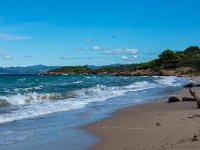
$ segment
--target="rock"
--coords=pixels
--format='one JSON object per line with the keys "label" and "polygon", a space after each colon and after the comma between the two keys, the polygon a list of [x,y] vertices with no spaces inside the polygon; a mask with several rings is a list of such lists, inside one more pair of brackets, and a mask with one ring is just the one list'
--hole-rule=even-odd
{"label": "rock", "polygon": [[190,117],[186,117],[189,119],[193,119],[195,117],[192,116]]}
{"label": "rock", "polygon": [[196,135],[195,134],[191,140],[192,141],[198,141],[198,136]]}
{"label": "rock", "polygon": [[193,102],[196,101],[194,98],[183,97],[182,100],[183,101]]}
{"label": "rock", "polygon": [[185,87],[189,88],[194,87],[199,87],[200,85],[200,84],[193,83],[189,83],[184,86]]}
{"label": "rock", "polygon": [[161,123],[156,123],[156,126],[160,126],[158,127],[162,126]]}
{"label": "rock", "polygon": [[180,101],[177,97],[173,96],[168,98],[168,103],[179,102]]}

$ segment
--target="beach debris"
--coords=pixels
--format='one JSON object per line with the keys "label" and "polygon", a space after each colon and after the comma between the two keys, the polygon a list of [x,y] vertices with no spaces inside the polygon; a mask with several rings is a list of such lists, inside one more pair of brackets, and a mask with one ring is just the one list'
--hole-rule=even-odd
{"label": "beach debris", "polygon": [[195,98],[183,97],[182,100],[183,101],[193,102],[197,100],[193,99]]}
{"label": "beach debris", "polygon": [[193,119],[195,117],[193,116],[191,116],[186,118],[190,119]]}
{"label": "beach debris", "polygon": [[190,94],[192,95],[197,103],[197,108],[199,108],[200,110],[200,98],[196,95],[197,94],[190,89],[189,90]]}
{"label": "beach debris", "polygon": [[173,96],[168,98],[168,103],[180,102],[178,101],[180,101],[177,97]]}
{"label": "beach debris", "polygon": [[191,140],[192,141],[198,141],[198,136],[196,135],[195,134]]}
{"label": "beach debris", "polygon": [[189,88],[194,87],[199,87],[200,85],[199,83],[189,83],[184,86],[185,87]]}
{"label": "beach debris", "polygon": [[195,114],[192,116],[188,117],[188,119],[196,118],[200,118],[200,114]]}
{"label": "beach debris", "polygon": [[160,122],[159,124],[157,121],[156,126],[160,126],[158,127],[162,126]]}
{"label": "beach debris", "polygon": [[187,140],[183,139],[182,139],[176,144],[179,144],[187,142]]}
{"label": "beach debris", "polygon": [[200,118],[200,114],[194,114],[193,117],[198,118]]}

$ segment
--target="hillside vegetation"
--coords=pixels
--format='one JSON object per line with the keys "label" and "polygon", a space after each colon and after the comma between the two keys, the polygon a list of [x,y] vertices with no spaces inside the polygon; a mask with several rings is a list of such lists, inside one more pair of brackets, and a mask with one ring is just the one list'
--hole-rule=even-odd
{"label": "hillside vegetation", "polygon": [[47,73],[52,74],[105,74],[126,75],[184,75],[182,74],[191,75],[195,75],[200,74],[200,48],[197,46],[191,46],[182,51],[176,51],[168,49],[163,51],[158,57],[158,58],[151,61],[139,64],[133,64],[117,66],[109,66],[96,69],[91,69],[86,66],[67,66],[52,70]]}

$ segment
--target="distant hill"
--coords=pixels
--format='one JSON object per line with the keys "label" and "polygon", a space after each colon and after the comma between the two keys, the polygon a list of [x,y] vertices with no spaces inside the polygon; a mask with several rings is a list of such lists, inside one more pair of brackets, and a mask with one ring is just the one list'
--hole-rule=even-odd
{"label": "distant hill", "polygon": [[[53,66],[37,65],[33,65],[35,66],[19,67],[0,67],[0,74],[42,74],[46,73],[50,70],[52,70],[62,67],[60,66]],[[120,64],[112,64],[110,65],[106,65],[100,66],[90,65],[86,66],[91,69],[98,69],[104,67],[114,67],[122,65]]]}
{"label": "distant hill", "polygon": [[181,51],[176,51],[168,49],[163,51],[157,58],[148,62],[143,63],[139,64],[117,65],[111,65],[98,67],[96,66],[67,66],[48,71],[49,74],[103,74],[124,75],[139,75],[137,76],[144,75],[178,75],[176,76],[183,75],[200,75],[200,48],[197,46],[191,46]]}
{"label": "distant hill", "polygon": [[55,69],[60,67],[58,66],[53,66],[37,65],[33,65],[35,66],[19,67],[0,67],[0,74],[42,74],[48,72],[50,70]]}

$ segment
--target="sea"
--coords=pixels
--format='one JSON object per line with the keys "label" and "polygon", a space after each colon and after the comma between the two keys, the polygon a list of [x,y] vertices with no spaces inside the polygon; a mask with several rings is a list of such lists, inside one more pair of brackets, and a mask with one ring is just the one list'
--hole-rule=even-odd
{"label": "sea", "polygon": [[161,100],[161,99],[166,100],[170,93],[182,89],[184,84],[191,81],[187,78],[171,76],[155,76],[151,77],[145,76],[141,77],[131,76],[95,75],[70,75],[66,74],[60,75],[0,75],[0,150],[55,150],[85,150],[101,141],[101,140],[81,127],[101,120],[111,116],[115,112],[120,109],[131,106]]}

